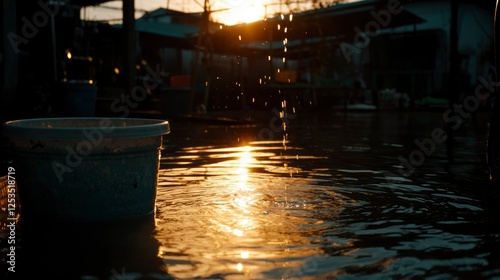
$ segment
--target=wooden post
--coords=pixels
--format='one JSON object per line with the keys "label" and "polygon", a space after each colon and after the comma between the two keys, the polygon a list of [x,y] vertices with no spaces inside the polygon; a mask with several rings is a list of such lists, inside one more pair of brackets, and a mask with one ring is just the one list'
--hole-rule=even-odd
{"label": "wooden post", "polygon": [[459,1],[455,0],[450,0],[450,20],[450,24],[449,59],[449,67],[448,90],[448,96],[450,105],[456,103],[458,99],[458,93],[459,89],[458,85],[459,79],[458,77],[460,64],[459,66],[458,41],[458,23]]}
{"label": "wooden post", "polygon": [[132,90],[135,85],[136,63],[136,45],[135,22],[135,0],[123,0],[123,22],[124,46],[124,68],[125,82],[124,86],[125,94],[131,94]]}
{"label": "wooden post", "polygon": [[[458,24],[459,2],[458,0],[450,0],[450,21],[449,51],[448,92],[449,104],[450,108],[454,106],[458,101],[459,81],[459,71],[460,63],[459,65],[458,46]],[[447,124],[447,137],[446,141],[448,162],[454,162],[454,130]]]}

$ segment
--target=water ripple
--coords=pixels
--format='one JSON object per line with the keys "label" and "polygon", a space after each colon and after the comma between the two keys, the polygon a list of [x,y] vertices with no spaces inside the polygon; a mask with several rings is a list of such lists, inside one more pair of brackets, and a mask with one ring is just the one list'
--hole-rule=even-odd
{"label": "water ripple", "polygon": [[[482,235],[462,234],[448,231],[446,226],[470,225],[474,214],[483,210],[478,200],[455,192],[437,180],[424,181],[394,176],[388,178],[379,166],[362,165],[350,155],[354,150],[359,158],[359,148],[345,149],[344,154],[337,152],[318,154],[312,150],[294,147],[289,143],[285,153],[280,143],[256,143],[252,146],[218,147],[191,147],[177,152],[174,157],[163,158],[158,191],[158,229],[156,237],[163,244],[162,255],[170,273],[179,278],[216,276],[227,279],[286,279],[296,277],[307,279],[320,277],[346,279],[353,277],[372,279],[419,277],[431,275],[446,278],[468,271],[480,270],[488,264],[487,257],[478,258],[474,252],[483,241]],[[194,161],[188,166],[182,161],[188,159]],[[373,163],[373,159],[367,160],[365,153],[363,161]],[[392,148],[400,145],[385,145]]]}

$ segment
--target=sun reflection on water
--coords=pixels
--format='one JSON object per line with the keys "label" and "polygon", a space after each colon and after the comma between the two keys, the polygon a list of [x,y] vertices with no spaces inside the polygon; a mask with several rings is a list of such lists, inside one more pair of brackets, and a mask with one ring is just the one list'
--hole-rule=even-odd
{"label": "sun reflection on water", "polygon": [[[260,278],[266,270],[273,271],[277,266],[284,267],[300,265],[300,261],[287,260],[317,252],[317,248],[310,248],[311,239],[308,233],[308,227],[320,229],[330,225],[318,223],[310,211],[314,208],[317,194],[308,187],[312,185],[308,178],[297,176],[292,178],[288,175],[290,167],[284,164],[283,149],[281,140],[271,143],[253,143],[248,146],[219,148],[215,147],[207,147],[189,148],[179,154],[181,161],[186,158],[186,154],[201,161],[199,165],[187,167],[183,164],[160,170],[159,186],[157,199],[158,211],[158,229],[157,238],[164,244],[161,256],[172,275],[181,278],[203,277],[219,273],[230,274],[235,273]],[[333,212],[331,204],[328,212]],[[280,278],[278,274],[270,278]],[[312,224],[305,228],[301,225]],[[289,151],[293,152],[295,148],[291,147]]]}

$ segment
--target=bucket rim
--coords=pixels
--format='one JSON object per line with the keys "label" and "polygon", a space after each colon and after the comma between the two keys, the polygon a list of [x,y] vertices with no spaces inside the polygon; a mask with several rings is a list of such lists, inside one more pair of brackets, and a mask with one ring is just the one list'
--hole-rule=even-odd
{"label": "bucket rim", "polygon": [[[170,133],[170,126],[169,121],[160,119],[138,118],[99,117],[52,117],[50,118],[37,118],[21,119],[6,121],[3,125],[3,135],[9,138],[53,138],[69,140],[72,139],[80,139],[88,137],[84,132],[95,131],[97,128],[102,134],[103,138],[140,138],[164,135]],[[96,125],[68,126],[60,126],[52,127],[42,124],[52,122],[56,123],[66,121],[95,122]],[[117,122],[121,122],[127,126],[116,126]],[[36,126],[37,122],[41,126]],[[109,126],[104,126],[105,122]]]}

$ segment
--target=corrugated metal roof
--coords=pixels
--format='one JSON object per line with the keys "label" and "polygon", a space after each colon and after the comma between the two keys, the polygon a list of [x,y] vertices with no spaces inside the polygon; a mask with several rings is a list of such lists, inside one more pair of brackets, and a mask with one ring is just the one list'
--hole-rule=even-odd
{"label": "corrugated metal roof", "polygon": [[[214,47],[221,52],[227,52],[233,49],[244,46],[251,48],[249,43],[261,42],[278,41],[284,40],[285,38],[289,41],[310,41],[315,38],[323,38],[323,39],[343,37],[347,40],[346,35],[353,38],[356,32],[356,27],[364,31],[367,24],[376,21],[373,16],[373,11],[378,12],[387,8],[387,1],[371,0],[342,4],[338,4],[334,6],[294,14],[293,20],[283,19],[279,16],[274,17],[263,21],[226,27],[213,35],[213,41],[218,44]],[[416,15],[404,9],[402,9],[399,13],[392,15],[387,26],[382,26],[379,24],[380,29],[390,28],[423,22],[425,21]],[[277,27],[279,23],[280,28]]]}
{"label": "corrugated metal roof", "polygon": [[[197,17],[196,15],[186,14],[180,12],[168,10],[161,8],[150,12],[135,21],[135,27],[136,31],[151,34],[158,35],[171,38],[184,39],[195,34],[199,31],[199,26],[190,24],[171,23],[171,17],[174,16],[178,17],[181,16],[188,16]],[[122,28],[122,24],[116,24],[112,27],[118,28]],[[177,22],[180,20],[174,20]]]}
{"label": "corrugated metal roof", "polygon": [[149,20],[136,20],[136,31],[165,36],[167,37],[180,38],[185,38],[190,35],[194,34],[198,32],[199,28],[192,26],[175,24]]}

